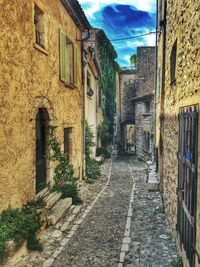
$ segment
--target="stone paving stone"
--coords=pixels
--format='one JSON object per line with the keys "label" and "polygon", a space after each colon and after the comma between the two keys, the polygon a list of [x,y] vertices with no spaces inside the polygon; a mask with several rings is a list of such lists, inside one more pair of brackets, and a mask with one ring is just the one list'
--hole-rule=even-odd
{"label": "stone paving stone", "polygon": [[62,236],[62,232],[58,230],[55,230],[52,235],[51,237],[54,238],[58,238]]}
{"label": "stone paving stone", "polygon": [[66,222],[62,225],[60,229],[63,233],[64,230],[65,232],[68,227],[70,223],[68,220],[67,222]]}
{"label": "stone paving stone", "polygon": [[67,238],[63,238],[61,242],[61,246],[63,246],[63,247],[68,243],[69,239]]}
{"label": "stone paving stone", "polygon": [[123,244],[121,250],[123,252],[128,252],[129,250],[129,244]]}
{"label": "stone paving stone", "polygon": [[123,243],[128,244],[132,241],[131,240],[130,237],[126,237],[123,239]]}
{"label": "stone paving stone", "polygon": [[56,259],[50,259],[46,260],[43,264],[43,267],[50,267],[53,263],[55,260]]}

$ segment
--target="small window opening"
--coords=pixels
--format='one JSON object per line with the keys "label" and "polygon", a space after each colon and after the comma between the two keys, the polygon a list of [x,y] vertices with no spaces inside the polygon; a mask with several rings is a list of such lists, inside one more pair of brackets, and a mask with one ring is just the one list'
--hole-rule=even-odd
{"label": "small window opening", "polygon": [[44,18],[44,14],[42,10],[39,7],[35,6],[34,13],[34,17],[35,33],[35,40],[36,44],[45,49],[45,35]]}
{"label": "small window opening", "polygon": [[146,101],[145,104],[145,112],[148,113],[150,112],[151,102],[150,101]]}
{"label": "small window opening", "polygon": [[176,65],[177,49],[177,39],[173,45],[170,58],[170,73],[171,83],[175,82],[176,78]]}

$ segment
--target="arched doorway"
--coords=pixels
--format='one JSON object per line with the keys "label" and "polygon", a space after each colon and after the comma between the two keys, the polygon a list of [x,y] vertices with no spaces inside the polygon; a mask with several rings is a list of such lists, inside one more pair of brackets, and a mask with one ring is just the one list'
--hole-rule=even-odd
{"label": "arched doorway", "polygon": [[136,152],[136,140],[135,123],[134,125],[133,121],[126,121],[121,124],[121,136],[122,152],[130,154],[135,154]]}
{"label": "arched doorway", "polygon": [[46,187],[47,181],[47,137],[46,130],[49,124],[49,115],[46,108],[39,108],[38,112],[36,116],[36,193],[40,192],[40,191]]}

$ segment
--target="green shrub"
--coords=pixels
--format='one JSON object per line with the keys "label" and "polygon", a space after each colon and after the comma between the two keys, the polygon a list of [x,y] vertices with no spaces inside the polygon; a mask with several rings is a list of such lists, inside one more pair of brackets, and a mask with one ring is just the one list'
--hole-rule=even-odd
{"label": "green shrub", "polygon": [[171,267],[183,267],[183,262],[182,257],[178,256],[178,257],[173,259],[171,263]]}
{"label": "green shrub", "polygon": [[108,124],[105,120],[101,123],[102,124],[98,126],[98,130],[97,134],[98,138],[101,142],[101,145],[104,147],[108,146],[111,141],[111,135],[109,133],[109,128]]}
{"label": "green shrub", "polygon": [[89,159],[87,160],[86,169],[86,177],[87,175],[86,181],[90,183],[99,178],[101,175],[100,163],[94,159]]}
{"label": "green shrub", "polygon": [[96,156],[102,156],[106,159],[110,158],[111,157],[111,153],[108,149],[104,147],[99,147],[101,148],[97,148],[96,152]]}
{"label": "green shrub", "polygon": [[[30,240],[34,236],[36,241],[36,234],[37,232],[40,228],[42,224],[41,217],[39,210],[43,205],[44,203],[40,200],[36,201],[33,201],[26,204],[21,210],[19,209],[13,209],[9,208],[6,210],[2,212],[0,219],[0,262],[3,262],[6,256],[5,254],[6,242],[10,240],[13,240],[16,244],[16,246],[18,246],[25,240]],[[31,249],[31,247],[28,248]]]}
{"label": "green shrub", "polygon": [[53,178],[54,182],[53,186],[49,185],[50,190],[54,191],[55,192],[61,192],[63,198],[66,197],[72,197],[72,200],[73,204],[81,203],[81,200],[78,195],[79,190],[78,189],[78,177],[74,177],[74,172],[73,165],[69,163],[69,159],[67,154],[66,154],[61,151],[61,147],[55,135],[55,129],[58,127],[54,126],[49,126],[48,131],[48,143],[50,152],[49,159],[52,161],[57,163],[57,164],[54,170],[54,174]]}
{"label": "green shrub", "polygon": [[73,205],[80,204],[83,202],[79,196],[78,197],[78,192],[79,192],[77,187],[76,184],[65,184],[67,185],[63,186],[62,192],[63,194],[62,196],[63,198],[70,197],[72,198],[72,203]]}
{"label": "green shrub", "polygon": [[93,140],[94,140],[94,136],[92,131],[86,120],[85,137],[85,145],[86,163],[86,181],[90,183],[97,179],[101,176],[100,163],[91,157],[91,149],[94,145],[95,144]]}
{"label": "green shrub", "polygon": [[27,247],[29,250],[36,251],[41,251],[39,252],[43,251],[43,247],[40,241],[37,239],[35,234],[34,234],[30,236],[27,241]]}

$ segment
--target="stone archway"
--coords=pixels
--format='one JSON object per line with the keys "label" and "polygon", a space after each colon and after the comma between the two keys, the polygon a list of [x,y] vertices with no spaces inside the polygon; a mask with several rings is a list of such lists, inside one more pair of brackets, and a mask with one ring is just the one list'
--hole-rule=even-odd
{"label": "stone archway", "polygon": [[40,192],[40,191],[46,187],[47,183],[47,161],[48,157],[47,152],[47,134],[46,132],[49,125],[49,116],[48,112],[46,108],[39,108],[36,117],[36,132],[35,130],[36,138],[36,193]]}
{"label": "stone archway", "polygon": [[122,143],[121,152],[124,153],[135,153],[135,140],[136,142],[135,135],[135,121],[131,120],[128,120],[121,123],[121,145]]}
{"label": "stone archway", "polygon": [[33,137],[33,140],[35,144],[35,149],[34,156],[35,160],[34,173],[34,191],[36,194],[46,187],[47,184],[50,180],[50,161],[46,158],[48,158],[46,154],[47,149],[46,145],[47,141],[46,133],[46,129],[48,125],[56,123],[56,119],[54,115],[54,110],[49,99],[43,96],[39,96],[35,98],[35,102],[33,107],[31,111],[31,121]]}

